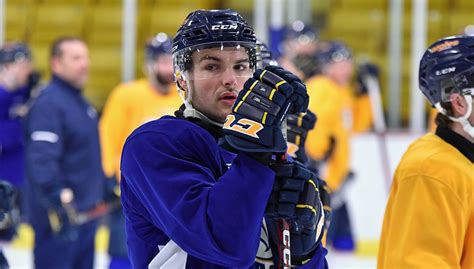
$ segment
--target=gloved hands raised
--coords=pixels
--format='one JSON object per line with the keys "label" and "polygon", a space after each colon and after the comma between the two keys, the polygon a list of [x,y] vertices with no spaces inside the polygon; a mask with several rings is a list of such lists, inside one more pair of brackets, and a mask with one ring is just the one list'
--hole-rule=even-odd
{"label": "gloved hands raised", "polygon": [[308,164],[308,158],[305,149],[305,144],[308,132],[313,129],[315,125],[317,120],[317,116],[309,110],[305,113],[295,114],[288,115],[287,120],[287,134],[288,154],[295,159],[300,162],[304,164]]}
{"label": "gloved hands raised", "polygon": [[309,170],[300,163],[296,162],[289,162],[280,164],[273,164],[269,167],[275,171],[276,175],[273,189],[266,209],[265,216],[270,238],[274,244],[278,244],[279,237],[277,219],[282,218],[289,220],[290,224],[290,231],[291,261],[296,265],[301,264],[312,257],[313,252],[321,241],[324,229],[324,217],[323,208],[319,193],[318,178]]}
{"label": "gloved hands raised", "polygon": [[239,151],[245,152],[274,153],[284,153],[287,148],[286,142],[281,129],[282,123],[286,116],[290,114],[305,112],[307,109],[309,98],[306,92],[306,87],[298,77],[280,67],[273,66],[269,66],[264,70],[258,69],[254,74],[244,85],[244,89],[240,92],[231,112],[227,117],[223,129],[225,136],[225,141],[233,148]]}

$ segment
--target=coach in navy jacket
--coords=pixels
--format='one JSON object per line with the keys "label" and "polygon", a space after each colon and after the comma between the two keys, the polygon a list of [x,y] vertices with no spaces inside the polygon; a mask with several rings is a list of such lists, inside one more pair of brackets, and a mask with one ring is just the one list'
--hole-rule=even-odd
{"label": "coach in navy jacket", "polygon": [[82,95],[82,89],[88,77],[88,51],[84,42],[76,38],[62,38],[53,43],[51,51],[51,67],[53,75],[51,80],[33,105],[27,119],[26,141],[27,185],[28,192],[30,220],[35,232],[34,262],[36,268],[93,268],[94,246],[94,237],[97,223],[93,221],[79,226],[70,223],[64,204],[69,204],[78,212],[89,210],[100,202],[103,192],[104,176],[101,165],[97,113]]}

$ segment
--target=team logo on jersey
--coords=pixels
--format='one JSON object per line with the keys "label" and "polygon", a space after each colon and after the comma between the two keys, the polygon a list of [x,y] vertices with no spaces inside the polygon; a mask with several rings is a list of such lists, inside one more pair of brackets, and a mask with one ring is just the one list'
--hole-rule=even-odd
{"label": "team logo on jersey", "polygon": [[459,44],[459,40],[454,40],[450,41],[448,40],[444,42],[438,45],[437,45],[430,49],[429,50],[431,53],[440,52],[458,45]]}
{"label": "team logo on jersey", "polygon": [[241,133],[245,135],[253,137],[257,139],[259,139],[258,132],[263,129],[263,125],[260,123],[246,118],[242,118],[238,120],[236,120],[235,116],[231,114],[230,113],[227,117],[225,122],[223,128],[226,129]]}

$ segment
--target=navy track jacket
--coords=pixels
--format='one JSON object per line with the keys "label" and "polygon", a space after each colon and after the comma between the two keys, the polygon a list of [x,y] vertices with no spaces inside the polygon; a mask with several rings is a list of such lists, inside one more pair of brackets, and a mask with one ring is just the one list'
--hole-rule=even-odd
{"label": "navy track jacket", "polygon": [[26,126],[26,156],[28,187],[28,199],[33,207],[46,207],[47,196],[58,192],[63,188],[71,188],[74,194],[74,205],[78,211],[84,211],[93,207],[103,198],[104,175],[101,164],[97,114],[95,110],[85,99],[80,90],[54,75],[51,82],[47,85],[33,105],[27,117]]}

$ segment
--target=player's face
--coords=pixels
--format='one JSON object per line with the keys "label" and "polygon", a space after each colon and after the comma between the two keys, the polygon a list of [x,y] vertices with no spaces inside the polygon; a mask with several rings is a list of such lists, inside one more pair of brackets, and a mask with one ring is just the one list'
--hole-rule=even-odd
{"label": "player's face", "polygon": [[352,78],[353,72],[353,64],[352,60],[348,59],[349,60],[346,60],[335,62],[330,63],[326,70],[327,70],[326,74],[327,74],[335,81],[340,85],[345,85],[343,86],[349,85]]}
{"label": "player's face", "polygon": [[33,69],[33,68],[32,64],[30,60],[24,60],[11,64],[13,65],[12,67],[15,71],[16,77],[16,81],[17,87],[23,87],[27,85],[29,76]]}
{"label": "player's face", "polygon": [[60,47],[61,51],[61,55],[52,59],[52,68],[53,72],[77,88],[82,89],[84,86],[88,78],[89,68],[89,56],[87,46],[83,42],[79,41],[67,41],[62,43]]}
{"label": "player's face", "polygon": [[193,67],[190,71],[191,93],[192,103],[193,107],[208,117],[219,122],[224,122],[232,107],[236,99],[246,80],[252,76],[252,70],[250,67],[249,55],[244,48],[214,48],[210,49],[206,49],[194,52],[192,56]]}
{"label": "player's face", "polygon": [[154,60],[152,68],[153,68],[153,72],[157,80],[160,84],[166,85],[171,83],[174,81],[173,64],[173,59],[171,54],[162,54],[164,55],[160,55]]}

